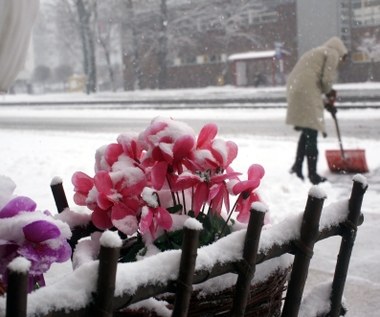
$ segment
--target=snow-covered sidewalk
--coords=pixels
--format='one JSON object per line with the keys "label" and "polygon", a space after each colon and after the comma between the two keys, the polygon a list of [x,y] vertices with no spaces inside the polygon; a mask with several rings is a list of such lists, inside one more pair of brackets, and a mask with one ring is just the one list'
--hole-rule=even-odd
{"label": "snow-covered sidewalk", "polygon": [[[74,206],[72,201],[73,187],[70,180],[73,173],[79,169],[92,175],[95,149],[116,140],[117,135],[113,133],[88,133],[73,131],[57,131],[43,132],[28,130],[5,130],[0,128],[2,163],[0,167],[0,174],[10,176],[17,184],[16,194],[32,197],[38,204],[38,208],[55,211],[55,204],[49,187],[51,179],[58,175],[63,179],[70,206]],[[376,317],[380,308],[380,253],[377,240],[380,223],[379,197],[380,187],[380,159],[378,152],[380,141],[376,139],[361,140],[348,138],[344,141],[349,148],[359,146],[365,149],[370,172],[366,175],[369,184],[369,188],[364,198],[363,207],[365,222],[359,229],[356,243],[354,247],[345,293],[350,317]],[[269,207],[274,222],[303,211],[311,184],[307,181],[303,182],[287,172],[293,159],[297,135],[272,137],[254,136],[224,131],[221,126],[220,131],[221,136],[232,140],[238,144],[240,153],[236,162],[239,170],[245,171],[251,163],[258,163],[263,165],[266,171],[260,190],[261,195]],[[313,285],[332,278],[339,245],[339,238],[332,238],[317,244],[309,275],[308,289]],[[325,149],[337,147],[335,138],[320,139],[320,152],[319,171],[331,181],[320,185],[328,196],[325,206],[342,199],[347,199],[350,193],[352,175],[333,175],[328,171],[327,164],[323,156]],[[61,266],[55,266],[47,282],[51,283],[60,278],[59,274],[68,269],[68,264]],[[213,116],[229,116],[222,110],[213,110],[205,119],[212,121]],[[112,112],[98,113],[106,120],[112,120]],[[177,113],[173,111],[164,113],[176,118]],[[238,116],[239,112],[234,112],[234,117]],[[344,116],[350,116],[348,111]]]}

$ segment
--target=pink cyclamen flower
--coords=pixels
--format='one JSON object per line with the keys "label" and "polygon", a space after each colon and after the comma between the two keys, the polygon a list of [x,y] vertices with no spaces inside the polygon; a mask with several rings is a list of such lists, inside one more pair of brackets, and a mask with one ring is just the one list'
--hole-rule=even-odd
{"label": "pink cyclamen flower", "polygon": [[145,174],[138,168],[131,168],[128,176],[119,171],[119,172],[108,173],[107,171],[99,171],[94,178],[95,187],[97,191],[96,202],[97,205],[92,214],[92,221],[96,227],[103,230],[108,229],[114,226],[126,234],[133,234],[132,230],[137,230],[137,226],[134,226],[135,220],[141,208],[141,204],[139,196],[146,183]]}
{"label": "pink cyclamen flower", "polygon": [[139,226],[140,230],[142,234],[149,232],[154,239],[157,231],[160,227],[168,231],[172,226],[173,222],[172,218],[170,214],[166,209],[159,206],[154,208],[155,207],[144,206],[142,210],[141,218]]}
{"label": "pink cyclamen flower", "polygon": [[160,203],[158,193],[148,187],[145,187],[142,193],[142,198],[146,204],[142,209],[141,218],[139,226],[140,232],[143,234],[149,232],[153,238],[156,236],[157,229],[162,228],[168,230],[172,227],[173,221],[171,216],[169,212],[164,208],[160,206]]}
{"label": "pink cyclamen flower", "polygon": [[260,201],[260,198],[258,194],[253,191],[259,187],[261,180],[265,173],[264,168],[260,165],[254,164],[249,167],[248,172],[248,179],[244,181],[237,181],[231,188],[232,193],[239,196],[236,203],[236,210],[239,214],[236,219],[242,222],[247,222],[249,218],[249,213],[251,208],[251,204],[256,201]]}
{"label": "pink cyclamen flower", "polygon": [[122,147],[124,154],[132,159],[137,162],[140,162],[142,157],[143,149],[138,139],[138,136],[134,134],[130,134],[124,133],[126,134],[120,134],[117,139],[117,141]]}
{"label": "pink cyclamen flower", "polygon": [[229,170],[227,173],[221,174],[220,173],[212,175],[212,171],[208,170],[203,172],[192,173],[188,171],[183,173],[179,176],[175,186],[176,190],[185,190],[193,187],[192,204],[191,208],[196,217],[197,217],[203,206],[209,202],[212,212],[220,213],[224,203],[228,211],[229,209],[229,196],[225,181],[228,179],[234,178],[240,174]]}
{"label": "pink cyclamen flower", "polygon": [[185,123],[169,119],[159,117],[154,119],[149,127],[144,132],[140,134],[139,139],[141,143],[147,151],[144,160],[144,166],[151,166],[158,162],[164,161],[174,169],[172,170],[182,172],[181,168],[182,161],[189,156],[195,145],[195,137],[193,129]]}
{"label": "pink cyclamen flower", "polygon": [[215,138],[217,134],[218,130],[217,126],[213,123],[209,123],[202,128],[197,139],[196,145],[188,164],[185,165],[190,169],[194,171],[198,169],[205,170],[209,169],[218,170],[223,170],[229,167],[229,166],[236,157],[238,152],[238,146],[233,142]]}
{"label": "pink cyclamen flower", "polygon": [[[87,200],[90,191],[94,186],[94,182],[93,178],[82,172],[77,172],[73,174],[72,179],[72,183],[74,186],[74,192],[75,190],[74,198],[74,202],[79,205],[84,206],[88,205]],[[95,207],[87,206],[91,209]]]}

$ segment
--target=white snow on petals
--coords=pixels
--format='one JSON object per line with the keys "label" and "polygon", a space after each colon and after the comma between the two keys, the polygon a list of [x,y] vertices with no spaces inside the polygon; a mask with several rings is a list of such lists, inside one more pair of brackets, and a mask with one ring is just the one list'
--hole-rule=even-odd
{"label": "white snow on petals", "polygon": [[158,207],[158,203],[157,198],[154,193],[156,192],[151,188],[149,187],[145,187],[142,192],[141,195],[143,200],[150,206],[154,208]]}

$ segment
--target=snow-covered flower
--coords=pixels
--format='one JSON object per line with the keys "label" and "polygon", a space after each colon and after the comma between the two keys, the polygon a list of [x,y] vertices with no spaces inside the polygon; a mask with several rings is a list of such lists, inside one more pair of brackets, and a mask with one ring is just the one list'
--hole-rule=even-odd
{"label": "snow-covered flower", "polygon": [[52,263],[59,262],[64,262],[70,258],[71,254],[71,248],[66,240],[71,237],[71,231],[67,224],[55,219],[46,211],[43,212],[36,210],[36,204],[32,199],[22,196],[17,196],[11,200],[0,209],[0,275],[2,280],[6,283],[6,277],[7,267],[10,262],[17,257],[22,256],[30,261],[31,265],[29,272],[29,291],[33,290],[37,282],[39,287],[44,285],[43,274],[48,271]]}
{"label": "snow-covered flower", "polygon": [[[260,199],[256,192],[265,171],[260,165],[252,165],[248,171],[248,180],[239,180],[240,173],[233,170],[231,166],[238,153],[238,148],[235,143],[218,137],[218,127],[212,123],[207,124],[202,128],[197,136],[192,128],[185,123],[168,118],[158,117],[151,121],[147,128],[138,135],[125,133],[120,135],[115,143],[103,146],[96,151],[95,173],[93,177],[77,171],[72,178],[75,193],[74,198],[75,202],[92,210],[92,222],[99,230],[116,229],[129,238],[147,242],[152,241],[162,249],[179,244],[178,238],[172,229],[174,215],[196,218],[204,224],[204,229],[209,231],[207,244],[219,237],[225,229],[224,222],[231,226],[230,217],[234,211],[239,213],[235,220],[247,222],[251,203]],[[235,199],[232,209],[230,200]],[[167,245],[165,239],[172,239]]]}

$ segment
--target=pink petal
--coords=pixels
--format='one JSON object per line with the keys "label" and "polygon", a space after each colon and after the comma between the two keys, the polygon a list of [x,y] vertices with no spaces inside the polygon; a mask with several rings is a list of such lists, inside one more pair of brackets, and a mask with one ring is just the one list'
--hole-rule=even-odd
{"label": "pink petal", "polygon": [[80,192],[87,193],[90,191],[94,184],[94,182],[93,178],[82,172],[75,172],[72,177],[72,183],[75,187],[75,190]]}
{"label": "pink petal", "polygon": [[133,215],[133,213],[124,212],[126,213],[116,215],[114,208],[113,207],[111,216],[112,220],[112,223],[116,228],[122,232],[127,235],[131,235],[137,232],[138,226],[138,221],[135,215]]}
{"label": "pink petal", "polygon": [[255,180],[248,180],[239,182],[232,187],[232,191],[234,195],[240,194],[241,192],[249,190],[250,191],[254,190],[255,189],[259,186],[260,182],[259,178]]}
{"label": "pink petal", "polygon": [[110,217],[110,211],[108,210],[103,210],[99,208],[96,208],[92,214],[91,218],[93,223],[97,228],[101,230],[105,230],[110,228],[113,226]]}
{"label": "pink petal", "polygon": [[261,165],[257,164],[254,164],[250,166],[248,170],[248,179],[262,179],[265,173],[265,171],[263,167]]}
{"label": "pink petal", "polygon": [[103,193],[99,193],[96,201],[98,205],[101,209],[106,210],[112,207],[113,203],[108,197],[107,195]]}
{"label": "pink petal", "polygon": [[189,173],[185,172],[187,173],[182,173],[178,178],[176,182],[175,186],[177,190],[183,190],[191,187],[196,185],[197,183],[201,182],[201,177],[195,174]]}
{"label": "pink petal", "polygon": [[86,204],[87,196],[77,192],[77,193],[74,194],[73,199],[75,203],[76,204],[80,206],[86,206]]}
{"label": "pink petal", "polygon": [[130,208],[126,205],[122,203],[118,203],[112,207],[111,218],[117,220],[122,219],[127,215],[135,215],[137,214],[136,210],[134,210]]}
{"label": "pink petal", "polygon": [[204,126],[203,127],[200,132],[198,137],[197,144],[197,148],[205,148],[210,146],[211,142],[215,137],[217,135],[218,129],[217,125],[213,123],[209,123]]}
{"label": "pink petal", "polygon": [[[222,208],[223,202],[226,197],[228,198],[228,192],[225,186],[223,185],[217,185],[219,186],[214,186],[210,189],[209,200],[210,201],[211,201],[212,206],[212,210],[215,212],[220,213]],[[227,202],[228,208],[227,210],[229,210],[229,201]]]}
{"label": "pink petal", "polygon": [[214,183],[220,183],[228,179],[234,179],[238,176],[242,174],[238,172],[229,172],[231,173],[219,174],[215,175],[211,177],[211,182]]}
{"label": "pink petal", "polygon": [[157,210],[157,222],[159,226],[167,230],[168,230],[172,227],[173,221],[171,216],[169,212],[165,209],[161,207],[158,207]]}
{"label": "pink petal", "polygon": [[113,183],[109,174],[107,171],[101,171],[97,172],[94,178],[94,183],[99,193],[103,193],[107,195],[111,190],[113,187]]}
{"label": "pink petal", "polygon": [[164,129],[168,126],[167,123],[158,121],[153,121],[149,127],[143,132],[139,135],[139,140],[143,142],[145,146],[146,149],[149,149],[149,147],[153,146],[152,137],[150,136],[154,136]]}
{"label": "pink petal", "polygon": [[207,184],[203,182],[196,186],[193,198],[193,210],[196,216],[198,215],[201,209],[203,204],[208,200],[209,194],[209,189]]}
{"label": "pink petal", "polygon": [[120,144],[116,144],[112,143],[114,144],[109,144],[106,149],[104,154],[106,162],[111,166],[117,161],[119,156],[123,153],[123,149],[121,145]]}
{"label": "pink petal", "polygon": [[[144,208],[146,208],[144,214],[145,212],[144,216],[142,216],[139,224],[139,228],[141,232],[141,233],[145,233],[149,231],[153,220],[153,213],[150,208],[146,207]],[[146,210],[147,209],[149,210]]]}
{"label": "pink petal", "polygon": [[156,163],[153,167],[151,171],[151,179],[154,189],[158,190],[162,189],[163,186],[166,178],[166,175],[168,167],[168,163],[164,161],[163,161]]}
{"label": "pink petal", "polygon": [[173,160],[173,145],[168,143],[160,143],[158,147],[159,148],[161,152],[160,155],[162,158],[164,160],[171,164]]}
{"label": "pink petal", "polygon": [[180,160],[184,158],[185,157],[187,157],[193,148],[195,143],[193,136],[189,135],[185,135],[180,137],[175,141],[173,148],[173,152],[174,154],[175,160]]}
{"label": "pink petal", "polygon": [[225,167],[229,166],[232,162],[237,156],[238,152],[238,147],[235,143],[231,141],[227,141],[226,145],[227,147],[227,162],[226,162],[224,167]]}
{"label": "pink petal", "polygon": [[142,148],[140,144],[137,139],[133,136],[132,136],[125,134],[121,134],[117,139],[118,143],[122,146],[124,153],[129,157],[138,161],[140,157],[142,152]]}

